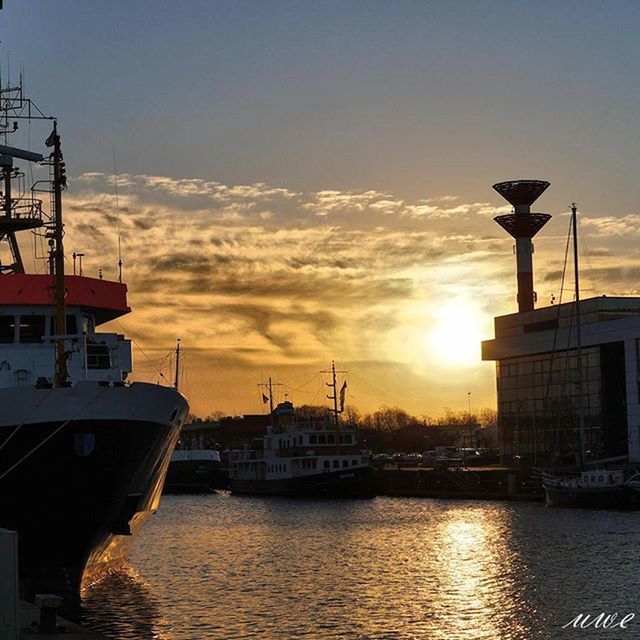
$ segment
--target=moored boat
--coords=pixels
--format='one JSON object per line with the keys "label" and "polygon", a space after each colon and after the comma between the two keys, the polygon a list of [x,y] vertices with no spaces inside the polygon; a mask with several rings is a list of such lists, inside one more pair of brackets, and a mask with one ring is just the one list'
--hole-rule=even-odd
{"label": "moored boat", "polygon": [[[0,244],[11,258],[0,263],[0,526],[18,531],[21,586],[24,598],[49,591],[65,596],[68,606],[77,603],[82,583],[89,584],[117,566],[124,558],[136,533],[157,508],[170,459],[189,406],[185,398],[173,388],[127,380],[132,370],[131,342],[119,333],[95,331],[98,326],[129,313],[127,289],[120,276],[117,282],[77,275],[65,275],[63,237],[62,194],[67,182],[56,121],[37,110],[19,87],[2,89],[0,135],[14,133],[22,119],[53,121],[53,130],[45,143],[51,150],[48,156],[15,147],[0,144],[0,177],[4,184],[0,200]],[[50,244],[44,273],[27,273],[16,235],[27,231],[45,236]],[[47,165],[51,179],[37,182],[32,190],[12,191],[12,183],[25,175],[13,164],[22,161]],[[52,208],[34,196],[45,191]]]}
{"label": "moored boat", "polygon": [[[355,428],[340,423],[336,389],[335,368],[332,366],[334,395],[329,397],[334,400],[333,420],[329,415],[313,419],[298,420],[292,402],[284,401],[271,410],[272,424],[268,426],[266,436],[253,440],[251,446],[230,451],[229,478],[231,491],[238,494],[271,495],[298,497],[371,497],[373,493],[371,477],[371,458],[369,452],[359,447]],[[269,400],[272,396],[272,390],[269,385]],[[344,391],[341,400],[341,408],[344,403]]]}
{"label": "moored boat", "polygon": [[172,455],[165,485],[165,493],[203,493],[217,489],[226,489],[226,474],[223,470],[220,453],[216,449],[201,448],[189,449],[177,448]]}

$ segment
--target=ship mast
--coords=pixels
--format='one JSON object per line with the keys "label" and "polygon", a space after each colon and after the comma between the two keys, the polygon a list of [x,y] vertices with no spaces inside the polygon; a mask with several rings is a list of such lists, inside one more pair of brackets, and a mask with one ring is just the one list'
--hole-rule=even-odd
{"label": "ship mast", "polygon": [[572,218],[573,248],[574,260],[575,293],[576,317],[577,365],[577,381],[579,404],[579,464],[582,469],[585,459],[584,424],[583,370],[582,355],[582,342],[581,329],[580,306],[579,270],[578,257],[577,224],[577,206],[573,202],[571,206]]}
{"label": "ship mast", "polygon": [[174,383],[174,388],[178,391],[179,382],[179,378],[180,356],[180,338],[178,338],[175,352],[176,360],[175,376]]}
{"label": "ship mast", "polygon": [[333,360],[331,368],[332,369],[323,371],[323,373],[330,373],[332,376],[332,383],[325,383],[333,391],[332,395],[326,397],[330,400],[333,400],[333,407],[332,412],[334,415],[334,421],[336,445],[336,455],[340,455],[340,428],[339,415],[343,410],[343,401],[341,397],[341,405],[339,409],[338,404],[337,379],[336,373],[348,373],[345,371],[336,371],[335,364]]}
{"label": "ship mast", "polygon": [[60,136],[57,131],[57,121],[54,120],[52,132],[45,144],[53,149],[51,156],[53,171],[53,189],[54,221],[52,237],[53,242],[52,251],[53,257],[52,264],[54,268],[53,276],[54,318],[54,325],[56,337],[56,356],[55,387],[66,385],[68,377],[67,361],[68,355],[65,351],[64,338],[66,334],[66,291],[64,275],[63,220],[62,211],[62,192],[66,185],[65,166],[61,150]]}

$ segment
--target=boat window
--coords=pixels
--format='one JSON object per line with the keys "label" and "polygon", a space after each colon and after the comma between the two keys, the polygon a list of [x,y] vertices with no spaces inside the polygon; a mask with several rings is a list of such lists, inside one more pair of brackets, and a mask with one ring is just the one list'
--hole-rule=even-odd
{"label": "boat window", "polygon": [[348,467],[349,463],[349,461],[347,460],[343,460],[342,465],[343,468]]}
{"label": "boat window", "polygon": [[323,466],[325,469],[329,469],[330,467],[330,462],[328,460],[324,460]]}
{"label": "boat window", "polygon": [[353,465],[351,466],[356,466],[357,464],[357,460],[355,459],[353,459],[351,464]]}
{"label": "boat window", "polygon": [[333,463],[333,467],[335,468],[339,468],[339,462],[338,460],[334,460]]}
{"label": "boat window", "polygon": [[[78,333],[77,326],[77,320],[75,315],[66,315],[66,335],[75,335]],[[52,315],[49,318],[50,336],[58,335],[55,328],[55,319]]]}
{"label": "boat window", "polygon": [[309,440],[310,444],[317,444],[317,436],[314,434],[310,436]]}
{"label": "boat window", "polygon": [[15,320],[13,316],[0,316],[0,343],[14,343],[14,336]]}
{"label": "boat window", "polygon": [[20,343],[37,343],[42,342],[45,331],[45,315],[22,315],[20,318]]}
{"label": "boat window", "polygon": [[327,438],[327,443],[329,444],[333,444],[334,442],[334,436],[332,435],[328,435]]}
{"label": "boat window", "polygon": [[86,348],[87,358],[87,369],[107,369],[111,368],[111,362],[109,350],[107,345],[102,345],[88,344]]}
{"label": "boat window", "polygon": [[75,315],[66,315],[66,330],[68,335],[74,335],[78,334],[77,319]]}
{"label": "boat window", "polygon": [[319,444],[325,444],[326,442],[325,436],[324,435],[320,435],[319,438]]}

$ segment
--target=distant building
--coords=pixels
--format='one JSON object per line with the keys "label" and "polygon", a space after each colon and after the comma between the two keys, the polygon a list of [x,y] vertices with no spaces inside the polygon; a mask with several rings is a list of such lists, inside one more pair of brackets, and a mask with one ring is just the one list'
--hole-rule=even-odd
{"label": "distant building", "polygon": [[[482,343],[482,360],[496,360],[499,443],[501,454],[506,458],[518,455],[538,462],[576,455],[578,439],[579,407],[575,302],[495,317],[495,338]],[[640,462],[640,409],[639,400],[640,324],[640,297],[603,297],[581,300],[580,307],[582,346],[583,398],[585,422],[585,448],[590,458],[604,458],[629,455],[630,461]]]}

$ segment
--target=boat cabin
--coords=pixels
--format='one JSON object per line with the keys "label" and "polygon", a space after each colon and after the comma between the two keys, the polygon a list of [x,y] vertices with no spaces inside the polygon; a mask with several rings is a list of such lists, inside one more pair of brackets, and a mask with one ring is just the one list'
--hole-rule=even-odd
{"label": "boat cabin", "polygon": [[[55,342],[60,336],[55,336],[54,309],[52,298],[52,279],[51,275],[13,274],[0,277],[0,388],[32,385],[45,387],[53,384],[55,373]],[[131,343],[120,334],[96,332],[96,327],[129,312],[125,284],[80,276],[66,276],[66,333],[64,340],[70,384],[84,380],[123,383],[132,369]]]}

